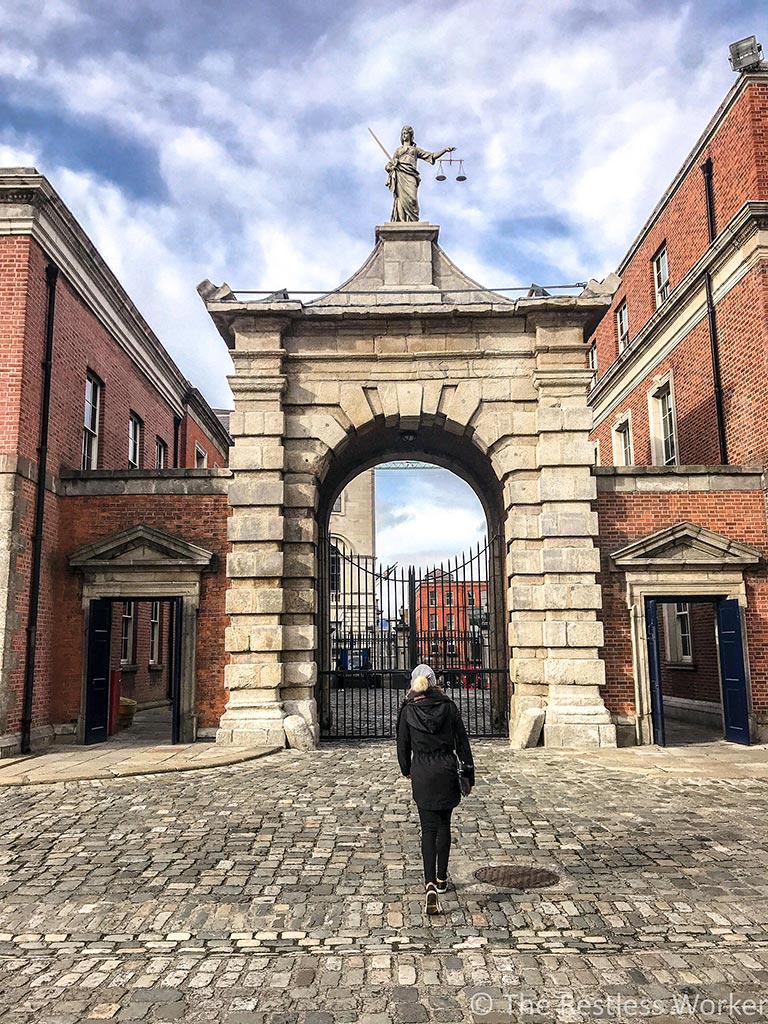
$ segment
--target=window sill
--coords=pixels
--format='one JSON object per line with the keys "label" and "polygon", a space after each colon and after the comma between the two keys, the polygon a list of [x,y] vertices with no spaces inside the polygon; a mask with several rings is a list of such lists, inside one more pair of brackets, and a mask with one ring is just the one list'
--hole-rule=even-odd
{"label": "window sill", "polygon": [[120,668],[121,672],[137,672],[139,667],[138,664],[132,663],[121,663]]}
{"label": "window sill", "polygon": [[148,663],[148,670],[151,672],[162,672],[165,667],[162,663]]}
{"label": "window sill", "polygon": [[693,662],[672,662],[666,661],[664,666],[668,669],[678,671],[697,671],[697,665]]}

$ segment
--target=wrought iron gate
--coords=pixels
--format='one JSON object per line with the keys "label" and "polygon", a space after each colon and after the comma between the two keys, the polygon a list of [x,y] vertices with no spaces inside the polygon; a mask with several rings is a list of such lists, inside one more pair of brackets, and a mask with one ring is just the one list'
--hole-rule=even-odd
{"label": "wrought iron gate", "polygon": [[331,535],[321,542],[319,584],[321,622],[317,695],[322,737],[330,739],[394,737],[398,708],[410,684],[411,669],[422,662],[432,666],[443,689],[457,703],[470,736],[507,735],[509,702],[501,579],[502,551],[497,538],[431,570],[378,565],[372,557],[350,553],[342,540]]}

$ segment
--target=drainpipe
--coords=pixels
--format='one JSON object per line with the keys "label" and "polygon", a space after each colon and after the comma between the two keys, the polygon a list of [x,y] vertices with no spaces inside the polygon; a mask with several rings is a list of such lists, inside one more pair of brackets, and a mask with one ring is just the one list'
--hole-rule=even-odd
{"label": "drainpipe", "polygon": [[[724,406],[720,367],[719,350],[715,306],[713,298],[711,273],[706,271],[704,278],[707,314],[710,342],[717,424],[720,463],[724,465],[728,464]],[[701,166],[704,182],[709,243],[714,240],[716,232],[712,178],[713,164],[710,156]]]}
{"label": "drainpipe", "polygon": [[47,307],[45,330],[45,353],[42,365],[43,375],[39,436],[37,452],[37,474],[34,521],[32,543],[29,604],[26,634],[26,650],[21,731],[21,754],[31,753],[31,734],[36,647],[45,505],[45,486],[47,465],[55,310],[56,288],[59,271],[55,265],[49,263],[46,267]]}

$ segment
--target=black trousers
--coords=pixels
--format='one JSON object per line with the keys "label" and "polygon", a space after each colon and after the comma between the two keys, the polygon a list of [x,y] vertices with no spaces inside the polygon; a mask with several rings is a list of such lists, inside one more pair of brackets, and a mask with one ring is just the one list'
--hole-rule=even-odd
{"label": "black trousers", "polygon": [[450,827],[453,808],[442,810],[433,810],[418,807],[421,826],[421,846],[425,879],[425,883],[436,882],[437,877],[444,881],[447,877],[447,872],[451,843],[451,834]]}

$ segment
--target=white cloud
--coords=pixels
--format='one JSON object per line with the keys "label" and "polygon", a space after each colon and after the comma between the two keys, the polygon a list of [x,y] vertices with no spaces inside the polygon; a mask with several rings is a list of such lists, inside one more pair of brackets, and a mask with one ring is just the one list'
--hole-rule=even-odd
{"label": "white cloud", "polygon": [[[729,85],[726,44],[749,28],[720,16],[717,6],[552,0],[547,4],[485,0],[354,5],[340,17],[330,2],[316,32],[304,29],[305,13],[283,26],[286,45],[277,46],[260,19],[287,17],[278,5],[253,14],[250,34],[243,31],[242,9],[223,4],[214,27],[174,4],[153,8],[153,18],[112,24],[110,10],[73,0],[35,1],[36,14],[6,3],[0,82],[9,103],[64,118],[68,137],[43,144],[0,127],[0,152],[5,163],[37,163],[63,195],[187,375],[215,402],[225,401],[228,358],[194,291],[203,276],[245,288],[333,288],[352,272],[372,246],[374,224],[389,216],[381,155],[365,130],[369,124],[391,148],[404,121],[414,124],[419,142],[430,149],[454,143],[467,161],[468,182],[436,184],[427,168],[421,197],[423,216],[442,225],[448,255],[485,284],[526,284],[544,272],[559,280],[605,274],[619,259]],[[118,165],[108,180],[67,156],[77,149],[77,125],[116,139],[151,156],[163,187],[152,199],[135,199]],[[232,14],[252,47],[224,32]],[[310,5],[306,13],[319,18],[323,5]]]}

